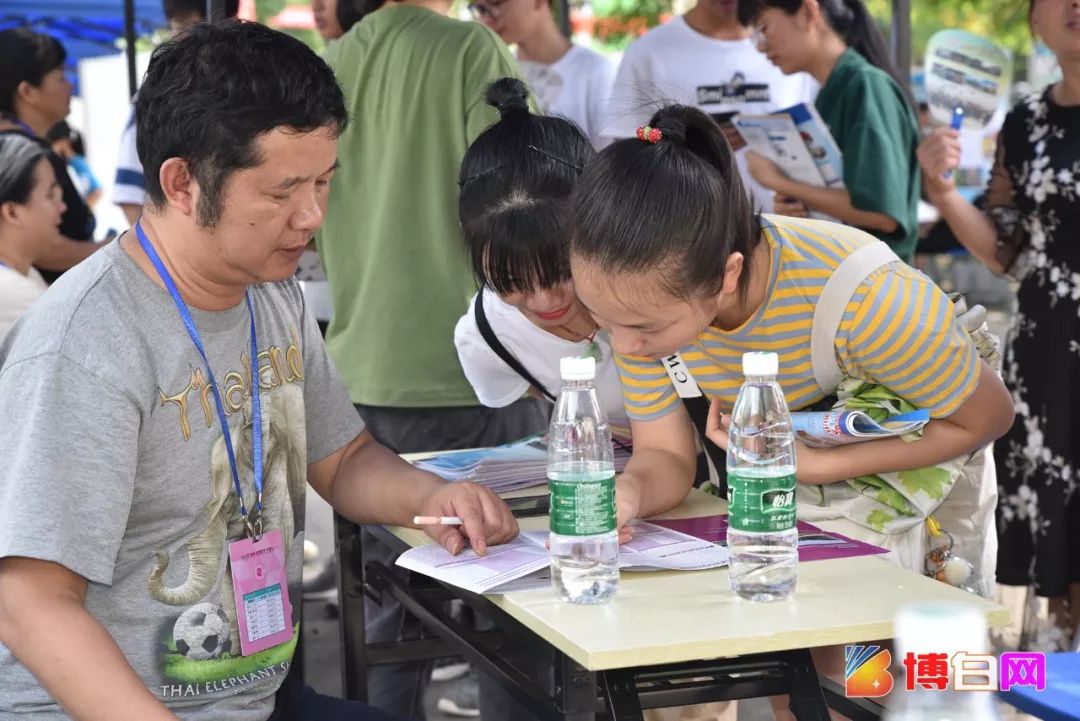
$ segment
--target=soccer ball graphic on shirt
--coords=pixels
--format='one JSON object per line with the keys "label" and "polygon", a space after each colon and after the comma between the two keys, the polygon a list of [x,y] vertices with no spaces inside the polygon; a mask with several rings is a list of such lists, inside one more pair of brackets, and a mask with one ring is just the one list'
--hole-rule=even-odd
{"label": "soccer ball graphic on shirt", "polygon": [[173,638],[178,653],[190,659],[197,661],[215,659],[230,652],[232,645],[230,625],[227,615],[219,606],[211,603],[200,603],[186,610],[176,621],[173,631]]}

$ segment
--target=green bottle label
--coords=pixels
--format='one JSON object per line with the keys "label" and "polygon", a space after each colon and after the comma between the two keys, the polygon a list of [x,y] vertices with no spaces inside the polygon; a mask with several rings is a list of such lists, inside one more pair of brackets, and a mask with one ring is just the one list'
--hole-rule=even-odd
{"label": "green bottle label", "polygon": [[548,478],[548,485],[551,497],[550,508],[550,530],[554,533],[567,536],[582,536],[609,533],[616,530],[615,477],[613,475],[607,478],[596,480],[572,481],[561,481]]}
{"label": "green bottle label", "polygon": [[794,475],[779,477],[760,478],[729,474],[727,478],[729,507],[729,527],[740,531],[757,532],[774,532],[790,530],[796,526],[796,508],[795,499],[796,479]]}

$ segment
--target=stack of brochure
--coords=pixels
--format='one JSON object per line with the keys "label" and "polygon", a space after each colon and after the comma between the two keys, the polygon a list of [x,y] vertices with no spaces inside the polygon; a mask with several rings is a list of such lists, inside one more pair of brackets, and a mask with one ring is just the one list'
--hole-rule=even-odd
{"label": "stack of brochure", "polygon": [[[547,480],[547,445],[545,437],[537,436],[503,446],[469,451],[446,453],[415,462],[416,467],[432,472],[450,481],[470,481],[486,486],[497,494],[545,484]],[[615,445],[615,462],[616,472],[621,472],[630,458],[631,450],[629,444],[621,441]]]}

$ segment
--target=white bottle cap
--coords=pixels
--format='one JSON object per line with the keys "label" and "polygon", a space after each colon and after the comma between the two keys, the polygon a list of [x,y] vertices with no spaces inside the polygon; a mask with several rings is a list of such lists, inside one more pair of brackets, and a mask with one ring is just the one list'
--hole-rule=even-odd
{"label": "white bottle cap", "polygon": [[987,652],[989,647],[987,620],[977,607],[962,603],[928,602],[911,605],[901,610],[895,620],[895,635],[898,658],[902,658],[908,653],[945,653],[952,654],[961,651],[975,654]]}
{"label": "white bottle cap", "polygon": [[778,373],[778,355],[773,352],[748,352],[743,354],[743,372],[745,376],[776,376]]}
{"label": "white bottle cap", "polygon": [[590,356],[584,356],[582,357],[562,357],[560,363],[560,368],[561,376],[564,381],[572,381],[593,380],[595,377],[595,359]]}

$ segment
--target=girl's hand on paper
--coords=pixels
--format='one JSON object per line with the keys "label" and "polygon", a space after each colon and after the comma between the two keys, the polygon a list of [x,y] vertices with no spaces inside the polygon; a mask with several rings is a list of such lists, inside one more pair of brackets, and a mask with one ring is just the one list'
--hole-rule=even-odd
{"label": "girl's hand on paper", "polygon": [[517,536],[519,530],[517,522],[505,502],[489,489],[470,482],[442,483],[422,504],[419,515],[434,516],[458,516],[462,521],[462,526],[424,526],[425,532],[455,556],[468,545],[479,555],[485,555],[488,545],[496,545],[508,542]]}
{"label": "girl's hand on paper", "polygon": [[756,181],[763,186],[774,191],[778,191],[787,178],[774,162],[763,156],[752,151],[747,151],[747,168]]}
{"label": "girl's hand on paper", "polygon": [[617,524],[620,544],[629,542],[633,537],[633,532],[628,523],[635,519],[640,511],[640,496],[637,486],[620,475],[616,480],[616,502]]}
{"label": "girl's hand on paper", "polygon": [[773,212],[778,215],[804,218],[808,217],[808,208],[803,202],[795,198],[778,193],[774,195],[774,207]]}

